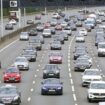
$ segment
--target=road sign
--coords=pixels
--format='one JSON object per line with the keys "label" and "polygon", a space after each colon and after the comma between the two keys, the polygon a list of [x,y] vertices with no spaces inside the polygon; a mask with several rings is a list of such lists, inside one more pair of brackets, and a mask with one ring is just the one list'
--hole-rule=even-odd
{"label": "road sign", "polygon": [[10,7],[17,7],[17,0],[10,0]]}

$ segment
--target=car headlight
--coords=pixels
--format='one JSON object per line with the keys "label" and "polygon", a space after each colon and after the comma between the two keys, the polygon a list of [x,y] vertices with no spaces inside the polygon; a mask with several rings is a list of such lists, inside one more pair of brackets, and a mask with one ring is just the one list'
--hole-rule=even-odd
{"label": "car headlight", "polygon": [[17,94],[14,98],[14,100],[18,100],[19,96]]}
{"label": "car headlight", "polygon": [[44,73],[47,73],[46,69],[45,71],[44,69]]}
{"label": "car headlight", "polygon": [[42,89],[48,89],[46,87],[42,87]]}
{"label": "car headlight", "polygon": [[61,87],[56,88],[59,89],[61,89]]}
{"label": "car headlight", "polygon": [[57,73],[59,73],[59,71],[54,72]]}

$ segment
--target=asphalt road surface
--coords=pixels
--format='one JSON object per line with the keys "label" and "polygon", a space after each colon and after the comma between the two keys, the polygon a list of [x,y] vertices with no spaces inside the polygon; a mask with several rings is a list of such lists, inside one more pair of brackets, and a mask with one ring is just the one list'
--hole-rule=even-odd
{"label": "asphalt road surface", "polygon": [[[81,85],[81,72],[75,72],[74,70],[74,66],[73,53],[75,45],[75,35],[76,35],[78,30],[76,31],[74,31],[70,37],[69,35],[69,40],[64,43],[66,44],[62,45],[62,49],[61,51],[63,54],[63,63],[58,65],[61,69],[61,79],[63,82],[64,91],[63,89],[63,95],[59,96],[42,96],[41,93],[41,81],[43,81],[42,76],[43,72],[42,69],[47,63],[48,65],[48,55],[50,51],[51,53],[50,46],[51,38],[45,38],[45,44],[41,45],[43,46],[41,51],[38,51],[37,61],[29,64],[30,68],[30,70],[28,71],[22,71],[22,79],[21,83],[13,83],[13,85],[15,85],[18,87],[22,94],[22,101],[21,105],[98,105],[98,103],[88,103],[87,98],[87,88],[83,88]],[[4,47],[0,49],[0,59],[2,63],[2,68],[0,71],[0,86],[4,85],[6,83],[3,83],[3,70],[4,70],[11,65],[12,65],[16,57],[20,55],[24,48],[27,46],[28,42],[29,41],[22,41],[18,40],[19,38],[16,39],[16,40]],[[95,29],[93,29],[91,33],[90,31],[87,36],[85,36],[86,43],[85,41],[85,43],[87,47],[87,49],[89,53],[93,59],[93,63],[92,67],[95,68],[100,68],[102,71],[103,75],[105,75],[105,66],[104,62],[105,58],[103,57],[98,57],[97,54],[97,50],[95,46],[94,45],[94,41]],[[31,40],[34,37],[30,37]],[[41,34],[40,32],[39,35]]]}

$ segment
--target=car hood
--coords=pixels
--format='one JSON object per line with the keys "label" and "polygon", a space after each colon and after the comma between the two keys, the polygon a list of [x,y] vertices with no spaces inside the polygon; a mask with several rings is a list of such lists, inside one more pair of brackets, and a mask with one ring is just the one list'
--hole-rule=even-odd
{"label": "car hood", "polygon": [[16,96],[18,95],[16,94],[0,94],[0,99],[7,98],[11,99],[15,97]]}
{"label": "car hood", "polygon": [[51,59],[61,59],[61,57],[53,56],[51,57],[49,58]]}
{"label": "car hood", "polygon": [[14,64],[15,66],[20,65],[25,65],[29,63],[24,62],[15,62]]}
{"label": "car hood", "polygon": [[97,76],[93,75],[89,76],[90,75],[85,75],[81,78],[86,79],[96,79],[97,80],[103,78],[101,76]]}
{"label": "car hood", "polygon": [[4,74],[10,77],[16,76],[21,74],[18,73],[6,73]]}
{"label": "car hood", "polygon": [[44,84],[43,86],[47,88],[53,88],[62,87],[62,85],[60,84]]}

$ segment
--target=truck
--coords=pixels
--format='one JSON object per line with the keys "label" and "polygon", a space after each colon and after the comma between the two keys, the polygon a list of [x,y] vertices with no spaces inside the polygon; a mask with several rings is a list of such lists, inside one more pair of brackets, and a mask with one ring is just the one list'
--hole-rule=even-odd
{"label": "truck", "polygon": [[17,21],[18,23],[19,19],[19,11],[9,11],[9,20],[13,19]]}

